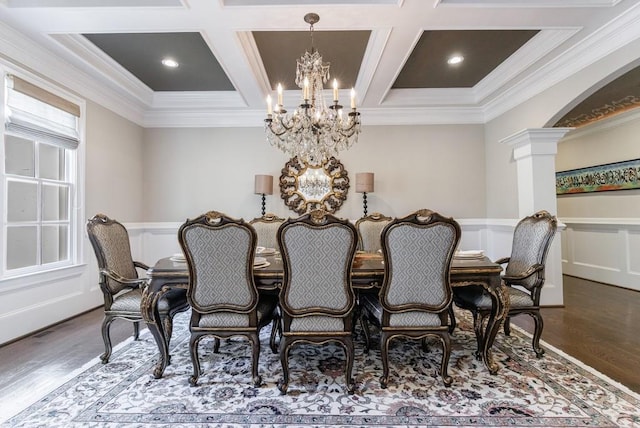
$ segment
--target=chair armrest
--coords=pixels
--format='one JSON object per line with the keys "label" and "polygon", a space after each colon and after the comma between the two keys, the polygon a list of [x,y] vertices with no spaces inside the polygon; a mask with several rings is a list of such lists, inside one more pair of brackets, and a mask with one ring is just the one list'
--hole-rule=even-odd
{"label": "chair armrest", "polygon": [[137,261],[133,261],[134,265],[136,268],[144,269],[145,271],[149,270],[150,267],[142,262]]}
{"label": "chair armrest", "polygon": [[138,278],[132,279],[124,277],[111,270],[104,268],[106,269],[100,269],[100,274],[101,274],[130,288],[135,288],[142,287],[146,286],[148,282],[147,278]]}
{"label": "chair armrest", "polygon": [[511,276],[503,275],[502,278],[505,281],[511,281],[515,282],[523,280],[540,271],[544,269],[544,265],[542,264],[537,264],[533,265],[528,269],[520,275],[515,276]]}
{"label": "chair armrest", "polygon": [[505,257],[498,259],[494,262],[497,264],[504,264],[509,262],[510,258],[511,257]]}

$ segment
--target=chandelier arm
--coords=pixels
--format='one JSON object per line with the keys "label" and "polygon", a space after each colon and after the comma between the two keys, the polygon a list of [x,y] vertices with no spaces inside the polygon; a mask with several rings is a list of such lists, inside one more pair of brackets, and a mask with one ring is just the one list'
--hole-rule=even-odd
{"label": "chandelier arm", "polygon": [[[337,83],[334,78],[333,95],[333,104],[327,105],[323,96],[324,84],[328,82],[330,77],[330,64],[324,62],[319,52],[315,49],[313,41],[314,24],[320,20],[316,13],[305,14],[305,22],[310,23],[311,51],[306,51],[296,63],[295,84],[302,89],[302,102],[292,114],[288,114],[280,100],[275,113],[272,117],[272,107],[267,108],[268,117],[265,121],[265,128],[268,142],[292,157],[296,157],[307,165],[320,165],[329,158],[338,155],[339,151],[347,149],[357,142],[360,129],[359,113],[355,107],[355,97],[353,89],[351,95],[351,110],[343,116],[343,107],[339,104]],[[279,85],[278,90],[278,99],[281,100],[281,90]]]}

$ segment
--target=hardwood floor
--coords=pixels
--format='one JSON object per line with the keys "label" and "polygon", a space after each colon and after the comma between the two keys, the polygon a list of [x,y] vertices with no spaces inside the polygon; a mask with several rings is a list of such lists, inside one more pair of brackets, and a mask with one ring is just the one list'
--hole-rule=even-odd
{"label": "hardwood floor", "polygon": [[[640,292],[586,280],[563,275],[564,308],[545,308],[541,310],[544,321],[542,340],[570,355],[640,394],[640,335],[637,331],[640,327]],[[533,322],[531,316],[521,315],[512,319],[512,323],[521,327],[533,333]]]}
{"label": "hardwood floor", "polygon": [[[620,288],[568,276],[564,276],[564,308],[546,308],[542,310],[545,324],[542,339],[640,394],[640,335],[638,331],[640,324],[640,292]],[[100,330],[103,309],[99,308],[7,345],[0,347],[0,422],[5,418],[9,402],[18,407],[36,398],[35,394],[48,389],[57,383],[60,378],[79,368],[103,352],[103,346]],[[131,323],[116,319],[111,329],[114,346],[132,335],[133,329]],[[512,319],[512,323],[530,331],[534,328],[530,316],[522,315]]]}

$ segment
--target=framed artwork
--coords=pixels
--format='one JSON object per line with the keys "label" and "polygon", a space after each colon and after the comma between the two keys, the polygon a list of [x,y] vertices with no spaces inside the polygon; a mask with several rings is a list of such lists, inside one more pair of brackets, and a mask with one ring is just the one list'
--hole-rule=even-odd
{"label": "framed artwork", "polygon": [[556,174],[556,195],[621,190],[636,189],[640,188],[640,159],[612,163],[558,172]]}

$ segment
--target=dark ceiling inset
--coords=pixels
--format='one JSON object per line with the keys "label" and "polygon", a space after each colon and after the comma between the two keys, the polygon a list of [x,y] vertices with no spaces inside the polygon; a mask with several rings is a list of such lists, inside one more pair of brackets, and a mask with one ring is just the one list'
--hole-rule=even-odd
{"label": "dark ceiling inset", "polygon": [[[312,45],[310,32],[292,31],[253,31],[253,36],[272,89],[275,89],[278,83],[282,83],[285,90],[297,89],[295,82],[295,76],[297,60],[307,51],[311,52]],[[355,86],[357,78],[371,32],[367,31],[324,31],[320,32],[313,30],[313,46],[322,56],[324,62],[330,62],[330,81],[324,86],[329,89],[334,78],[337,79],[340,88],[350,88]]]}
{"label": "dark ceiling inset", "polygon": [[[436,31],[424,31],[394,83],[392,88],[464,88],[473,87],[539,32],[535,30],[438,30]],[[452,66],[447,63],[447,59],[454,54],[465,57],[462,63]]]}
{"label": "dark ceiling inset", "polygon": [[562,117],[554,126],[557,127],[578,127],[640,106],[640,67],[636,67],[601,88],[592,94],[585,100],[579,104]]}
{"label": "dark ceiling inset", "polygon": [[[235,91],[234,87],[217,60],[199,33],[195,32],[183,33],[128,33],[106,34],[82,34],[90,41],[135,76],[153,91]],[[180,65],[176,68],[167,68],[160,63],[164,57],[169,57],[177,61]]]}

